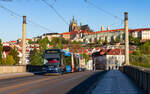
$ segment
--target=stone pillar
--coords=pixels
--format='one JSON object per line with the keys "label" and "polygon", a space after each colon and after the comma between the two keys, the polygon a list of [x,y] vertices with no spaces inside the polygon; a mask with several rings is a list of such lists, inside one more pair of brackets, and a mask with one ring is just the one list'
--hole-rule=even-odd
{"label": "stone pillar", "polygon": [[125,14],[125,26],[124,24],[125,32],[125,65],[129,65],[129,41],[128,36],[129,38],[128,32],[129,34],[128,29],[128,12],[123,13]]}
{"label": "stone pillar", "polygon": [[109,26],[107,26],[107,31],[110,30]]}
{"label": "stone pillar", "polygon": [[101,29],[101,31],[104,31],[104,26],[102,24]]}
{"label": "stone pillar", "polygon": [[22,34],[22,65],[26,65],[26,16],[23,16],[23,21]]}

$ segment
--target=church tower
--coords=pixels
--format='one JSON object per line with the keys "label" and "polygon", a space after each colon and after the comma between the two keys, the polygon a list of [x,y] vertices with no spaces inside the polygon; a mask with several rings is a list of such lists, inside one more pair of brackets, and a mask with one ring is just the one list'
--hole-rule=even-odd
{"label": "church tower", "polygon": [[77,24],[77,21],[75,21],[74,16],[73,17],[72,21],[70,21],[69,30],[69,32],[76,31],[78,31],[79,27]]}

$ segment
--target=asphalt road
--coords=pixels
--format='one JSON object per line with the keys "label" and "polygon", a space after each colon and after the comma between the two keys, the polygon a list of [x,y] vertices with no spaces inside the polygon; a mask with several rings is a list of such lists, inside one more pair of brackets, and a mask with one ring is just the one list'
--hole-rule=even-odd
{"label": "asphalt road", "polygon": [[18,78],[14,79],[0,80],[0,94],[65,94],[73,88],[92,75],[100,71],[86,71],[84,72],[80,72],[67,74],[60,76],[49,76],[37,75],[29,77]]}

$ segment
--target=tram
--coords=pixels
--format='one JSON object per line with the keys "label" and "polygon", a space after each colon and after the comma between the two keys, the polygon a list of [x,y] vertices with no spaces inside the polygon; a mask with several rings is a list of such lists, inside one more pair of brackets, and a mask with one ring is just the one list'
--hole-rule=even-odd
{"label": "tram", "polygon": [[[43,60],[44,64],[43,65],[43,70],[45,73],[46,74],[62,74],[72,72],[72,56],[71,58],[72,53],[69,52],[61,49],[49,49],[44,51]],[[73,59],[74,59],[73,62],[74,60],[74,65],[75,71],[79,70],[79,63],[80,59],[79,61],[79,56],[78,56],[74,54],[75,55]]]}

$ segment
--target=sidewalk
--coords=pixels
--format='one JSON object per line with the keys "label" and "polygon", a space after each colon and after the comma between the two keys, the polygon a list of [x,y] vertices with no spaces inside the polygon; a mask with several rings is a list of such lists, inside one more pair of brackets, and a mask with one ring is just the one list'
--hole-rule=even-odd
{"label": "sidewalk", "polygon": [[135,83],[124,74],[121,72],[117,70],[110,70],[112,71],[108,71],[104,76],[104,78],[103,78],[97,83],[96,87],[92,92],[91,94],[145,94],[143,93],[142,93],[141,89],[137,87]]}
{"label": "sidewalk", "polygon": [[5,79],[16,78],[29,76],[33,76],[35,74],[33,73],[28,72],[25,72],[21,73],[12,73],[4,74],[0,74],[0,80]]}

